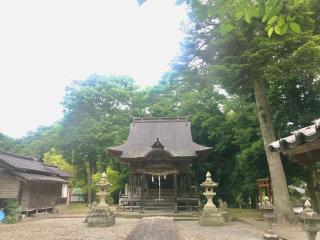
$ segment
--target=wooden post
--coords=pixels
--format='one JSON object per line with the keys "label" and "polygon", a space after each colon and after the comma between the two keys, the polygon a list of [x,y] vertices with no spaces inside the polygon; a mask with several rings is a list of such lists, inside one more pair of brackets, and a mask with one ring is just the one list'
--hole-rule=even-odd
{"label": "wooden post", "polygon": [[187,192],[189,197],[190,197],[191,189],[191,175],[189,172],[187,175]]}
{"label": "wooden post", "polygon": [[91,204],[92,202],[92,175],[93,169],[91,161],[89,161],[88,166],[89,169],[88,170],[89,174],[88,172],[88,204]]}
{"label": "wooden post", "polygon": [[175,212],[178,212],[177,203],[177,173],[174,173],[174,194],[175,208]]}
{"label": "wooden post", "polygon": [[141,207],[140,212],[143,213],[144,211],[144,199],[145,183],[145,173],[142,173],[141,177],[140,190],[140,205]]}

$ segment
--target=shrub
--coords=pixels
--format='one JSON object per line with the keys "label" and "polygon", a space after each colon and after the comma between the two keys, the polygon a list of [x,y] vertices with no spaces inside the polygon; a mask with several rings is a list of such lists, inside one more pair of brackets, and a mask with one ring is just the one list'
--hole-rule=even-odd
{"label": "shrub", "polygon": [[5,223],[10,224],[14,224],[18,222],[19,220],[18,216],[17,215],[15,216],[11,216],[9,215],[5,217],[4,222]]}
{"label": "shrub", "polygon": [[5,218],[4,222],[10,224],[17,223],[19,220],[19,215],[21,211],[21,209],[19,203],[17,199],[9,199],[6,204],[5,208],[5,212],[7,216]]}

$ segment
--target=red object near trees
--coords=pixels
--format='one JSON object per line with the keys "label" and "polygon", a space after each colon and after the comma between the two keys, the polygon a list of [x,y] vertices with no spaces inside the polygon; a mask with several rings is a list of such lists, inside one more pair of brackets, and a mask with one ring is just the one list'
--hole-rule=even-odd
{"label": "red object near trees", "polygon": [[261,209],[263,201],[263,199],[266,195],[269,199],[271,203],[272,201],[271,193],[270,178],[266,178],[264,179],[258,179],[257,182],[258,180],[259,197],[259,209]]}

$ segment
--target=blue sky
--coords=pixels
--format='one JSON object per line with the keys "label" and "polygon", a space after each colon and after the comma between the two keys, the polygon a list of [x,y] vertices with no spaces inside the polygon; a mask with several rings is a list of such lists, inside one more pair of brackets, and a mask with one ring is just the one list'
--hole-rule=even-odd
{"label": "blue sky", "polygon": [[6,0],[0,2],[0,26],[1,30],[0,47],[0,107],[1,111],[0,122],[0,132],[15,138],[21,137],[29,131],[34,131],[40,126],[50,125],[62,117],[62,108],[60,104],[64,94],[64,88],[74,80],[84,79],[92,73],[110,75],[127,75],[133,77],[139,86],[143,87],[154,85],[170,67],[170,63],[179,51],[179,44],[183,38],[181,27],[182,22],[186,20],[186,5],[175,6],[175,0],[149,0],[140,8],[135,0],[58,0]]}

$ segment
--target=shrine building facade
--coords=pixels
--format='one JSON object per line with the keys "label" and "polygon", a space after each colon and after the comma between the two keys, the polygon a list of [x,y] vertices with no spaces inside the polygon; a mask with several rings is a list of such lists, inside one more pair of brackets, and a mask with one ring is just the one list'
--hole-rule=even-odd
{"label": "shrine building facade", "polygon": [[199,195],[197,188],[192,180],[191,167],[192,162],[206,155],[211,148],[199,145],[192,140],[190,121],[185,117],[178,118],[134,118],[131,124],[128,138],[126,142],[121,145],[108,148],[108,152],[112,155],[118,158],[121,162],[129,165],[129,177],[125,192],[120,196],[119,205],[125,209],[137,210],[141,211],[148,210],[167,210],[171,211],[186,210],[192,210],[199,207]]}

